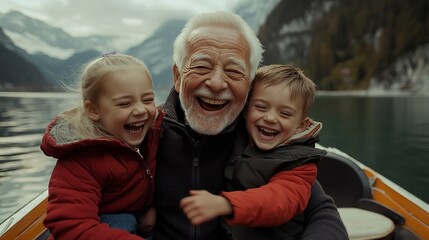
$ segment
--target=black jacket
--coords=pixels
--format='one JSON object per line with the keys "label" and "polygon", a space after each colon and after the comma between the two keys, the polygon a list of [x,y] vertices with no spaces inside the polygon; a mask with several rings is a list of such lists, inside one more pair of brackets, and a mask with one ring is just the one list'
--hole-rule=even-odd
{"label": "black jacket", "polygon": [[192,239],[209,240],[218,240],[227,239],[226,233],[222,227],[220,218],[211,221],[196,227],[192,226],[184,214],[179,206],[179,202],[183,197],[188,196],[191,189],[204,189],[214,194],[218,194],[225,189],[223,176],[226,160],[230,159],[230,155],[234,140],[233,136],[237,135],[235,131],[235,123],[216,136],[202,136],[196,133],[185,124],[184,115],[179,102],[178,95],[173,89],[166,101],[163,107],[165,112],[163,136],[158,149],[155,185],[155,198],[154,203],[157,208],[157,220],[155,232],[155,236],[157,240],[188,240]]}

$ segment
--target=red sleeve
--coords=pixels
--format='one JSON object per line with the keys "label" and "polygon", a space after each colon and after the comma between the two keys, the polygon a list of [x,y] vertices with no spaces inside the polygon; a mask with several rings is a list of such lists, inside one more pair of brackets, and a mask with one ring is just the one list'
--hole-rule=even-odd
{"label": "red sleeve", "polygon": [[234,217],[231,219],[227,219],[228,224],[233,225],[241,225],[249,227],[270,227],[277,226],[288,221],[298,214],[302,213],[306,207],[310,197],[312,184],[315,182],[317,174],[317,166],[313,163],[299,166],[291,170],[282,171],[274,175],[267,184],[258,188],[248,189],[244,191],[240,191],[222,192],[221,195],[228,199],[233,208]]}
{"label": "red sleeve", "polygon": [[[98,214],[102,187],[105,184],[95,177],[100,174],[83,159],[74,159],[67,158],[58,160],[56,165],[52,173],[49,185],[49,193],[47,210],[47,214],[44,223],[55,239],[116,239],[114,240],[123,239],[143,239],[124,230],[109,228],[108,224],[101,224]],[[100,166],[96,169],[102,169],[106,166]]]}

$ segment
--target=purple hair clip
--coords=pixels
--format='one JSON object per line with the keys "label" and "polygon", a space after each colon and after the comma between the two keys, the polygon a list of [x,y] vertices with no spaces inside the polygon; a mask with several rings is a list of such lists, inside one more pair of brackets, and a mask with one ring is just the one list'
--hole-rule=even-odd
{"label": "purple hair clip", "polygon": [[111,56],[116,54],[116,52],[114,51],[110,52],[109,52],[102,55],[102,57],[106,57]]}

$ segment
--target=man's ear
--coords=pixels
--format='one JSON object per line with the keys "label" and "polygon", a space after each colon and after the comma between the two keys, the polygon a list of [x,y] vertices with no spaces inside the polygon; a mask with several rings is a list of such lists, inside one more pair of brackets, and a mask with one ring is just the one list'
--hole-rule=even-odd
{"label": "man's ear", "polygon": [[180,77],[180,73],[178,69],[176,64],[175,63],[173,67],[174,83],[174,87],[177,93],[178,92],[179,94],[180,90],[181,81]]}
{"label": "man's ear", "polygon": [[85,112],[91,120],[95,121],[99,121],[101,117],[99,113],[98,109],[91,101],[87,100],[84,101],[84,106]]}
{"label": "man's ear", "polygon": [[295,132],[296,133],[300,133],[306,131],[310,124],[310,118],[306,117],[305,119],[301,121],[298,127]]}

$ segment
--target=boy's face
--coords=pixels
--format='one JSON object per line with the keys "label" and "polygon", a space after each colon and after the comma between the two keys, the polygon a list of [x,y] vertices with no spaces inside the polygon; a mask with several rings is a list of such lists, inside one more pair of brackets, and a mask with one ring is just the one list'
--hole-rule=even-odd
{"label": "boy's face", "polygon": [[246,114],[246,126],[251,139],[251,143],[256,145],[260,150],[270,150],[285,142],[288,139],[296,133],[304,131],[306,127],[303,115],[302,107],[302,102],[298,100],[294,101],[291,101],[289,88],[282,85],[277,85],[269,86],[260,84],[254,86],[253,91],[248,103]]}
{"label": "boy's face", "polygon": [[86,102],[87,112],[90,118],[95,121],[100,121],[105,129],[112,134],[120,138],[130,145],[135,146],[139,145],[143,140],[148,130],[154,122],[156,111],[154,99],[154,93],[151,80],[144,72],[135,70],[133,71],[121,71],[110,74],[105,78],[96,103]]}

